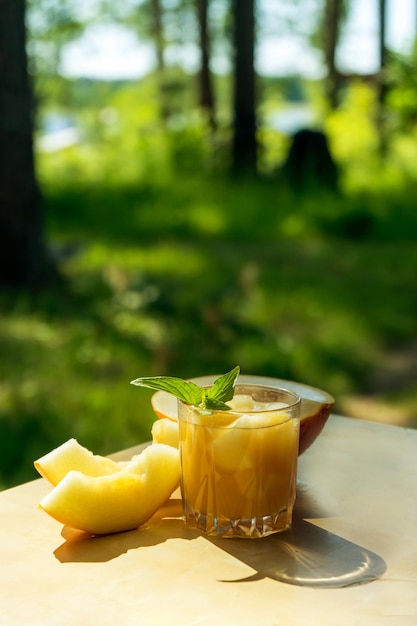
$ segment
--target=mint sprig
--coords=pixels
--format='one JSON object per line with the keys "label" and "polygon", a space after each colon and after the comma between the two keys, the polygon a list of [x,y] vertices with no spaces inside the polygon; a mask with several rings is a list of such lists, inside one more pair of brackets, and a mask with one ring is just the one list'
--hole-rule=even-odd
{"label": "mint sprig", "polygon": [[158,390],[163,390],[175,396],[185,402],[196,406],[200,408],[211,410],[229,410],[232,408],[225,403],[232,399],[234,394],[234,387],[238,376],[241,370],[238,365],[228,373],[217,378],[211,387],[204,388],[190,381],[186,381],[177,377],[167,377],[163,376],[149,377],[141,377],[131,381],[132,385]]}

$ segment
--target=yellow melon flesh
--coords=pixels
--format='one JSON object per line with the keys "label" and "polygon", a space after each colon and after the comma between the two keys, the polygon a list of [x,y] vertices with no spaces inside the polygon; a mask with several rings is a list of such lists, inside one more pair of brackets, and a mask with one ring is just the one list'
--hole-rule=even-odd
{"label": "yellow melon flesh", "polygon": [[171,446],[177,448],[179,447],[179,431],[177,423],[168,418],[161,418],[156,421],[152,426],[152,437],[154,443],[163,443]]}
{"label": "yellow melon flesh", "polygon": [[136,456],[119,471],[109,475],[94,477],[86,475],[79,471],[71,470],[50,493],[45,496],[39,504],[42,509],[62,524],[97,535],[120,532],[137,528],[151,518],[154,513],[166,502],[179,483],[179,452],[175,448],[161,444],[154,444],[145,449],[141,454]]}
{"label": "yellow melon flesh", "polygon": [[34,462],[35,467],[42,477],[43,477],[56,486],[66,475],[70,470],[77,470],[88,476],[102,476],[118,472],[124,465],[102,456],[94,454],[86,448],[82,446],[74,439],[69,439],[68,441],[53,450]]}
{"label": "yellow melon flesh", "polygon": [[177,398],[173,395],[165,391],[159,390],[152,395],[151,400],[152,407],[158,419],[169,419],[172,421],[177,422],[178,418],[178,402]]}

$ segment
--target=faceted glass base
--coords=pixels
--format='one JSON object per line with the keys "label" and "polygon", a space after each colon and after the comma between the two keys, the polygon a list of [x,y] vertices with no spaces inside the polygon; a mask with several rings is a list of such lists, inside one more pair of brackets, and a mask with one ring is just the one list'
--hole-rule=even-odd
{"label": "faceted glass base", "polygon": [[286,509],[275,515],[267,515],[259,517],[235,519],[233,520],[220,516],[208,515],[194,511],[185,506],[184,517],[186,524],[190,527],[196,528],[206,533],[207,535],[228,538],[236,537],[247,538],[259,538],[287,530],[291,525],[291,513]]}

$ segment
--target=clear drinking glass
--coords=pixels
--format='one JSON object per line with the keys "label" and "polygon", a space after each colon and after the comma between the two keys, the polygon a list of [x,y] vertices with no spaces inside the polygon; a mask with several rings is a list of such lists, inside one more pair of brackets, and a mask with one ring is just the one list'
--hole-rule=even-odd
{"label": "clear drinking glass", "polygon": [[184,518],[188,525],[199,528],[208,534],[226,537],[262,537],[272,533],[286,530],[291,524],[293,506],[295,502],[299,433],[300,398],[292,391],[259,385],[239,385],[235,386],[234,407],[231,411],[204,410],[178,400],[178,411],[181,463],[181,488]]}

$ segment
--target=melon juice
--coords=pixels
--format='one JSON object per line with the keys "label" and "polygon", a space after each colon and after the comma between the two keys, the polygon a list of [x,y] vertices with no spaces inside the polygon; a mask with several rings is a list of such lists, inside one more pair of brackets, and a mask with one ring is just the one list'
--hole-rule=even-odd
{"label": "melon juice", "polygon": [[181,485],[184,517],[188,525],[197,527],[211,535],[226,536],[259,537],[285,530],[290,526],[295,498],[298,453],[300,400],[293,392],[257,385],[237,386],[229,411],[210,411],[179,402],[179,428],[181,463]]}

